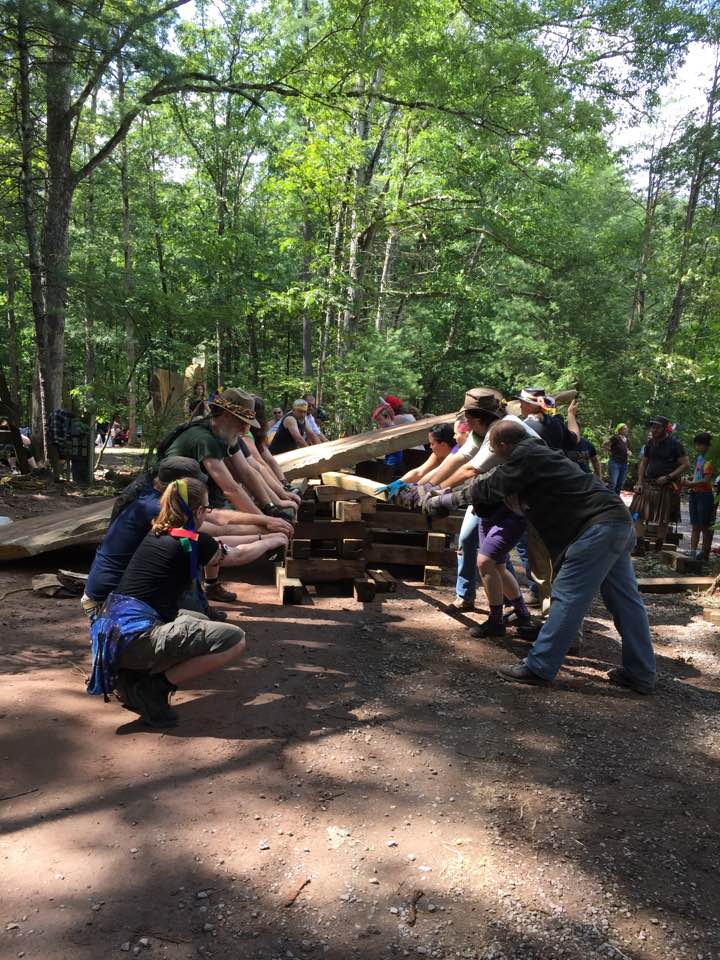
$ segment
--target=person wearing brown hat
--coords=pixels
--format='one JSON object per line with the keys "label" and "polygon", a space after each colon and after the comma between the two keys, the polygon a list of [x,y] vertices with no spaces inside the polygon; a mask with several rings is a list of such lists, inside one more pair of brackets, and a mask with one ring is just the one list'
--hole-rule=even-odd
{"label": "person wearing brown hat", "polygon": [[[176,429],[160,442],[158,449],[159,457],[184,456],[196,460],[207,477],[210,507],[205,522],[221,529],[229,524],[252,524],[266,532],[292,534],[292,526],[288,519],[292,517],[292,505],[289,501],[278,503],[259,474],[248,464],[240,435],[247,425],[256,426],[253,396],[235,388],[228,388],[209,401],[211,417],[205,420],[195,420]],[[226,501],[234,508],[231,512],[224,509]],[[207,531],[216,536],[218,531],[215,529]]]}
{"label": "person wearing brown hat", "polygon": [[670,422],[665,416],[655,416],[648,423],[650,436],[644,447],[638,470],[638,481],[629,511],[635,520],[635,527],[638,538],[644,537],[648,521],[657,524],[656,550],[662,549],[669,524],[680,521],[680,503],[681,477],[690,465],[683,443],[673,434]]}

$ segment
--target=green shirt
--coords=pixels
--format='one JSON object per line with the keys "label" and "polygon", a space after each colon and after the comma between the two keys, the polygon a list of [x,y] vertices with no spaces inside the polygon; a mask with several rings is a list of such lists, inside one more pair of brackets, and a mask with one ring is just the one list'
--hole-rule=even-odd
{"label": "green shirt", "polygon": [[[201,425],[191,426],[178,435],[164,453],[164,457],[175,456],[189,457],[199,463],[203,470],[207,474],[203,464],[204,459],[216,459],[221,461],[239,451],[241,447],[239,443],[230,446],[218,438],[209,427]],[[210,506],[214,508],[222,508],[225,504],[224,494],[208,474],[208,493]]]}

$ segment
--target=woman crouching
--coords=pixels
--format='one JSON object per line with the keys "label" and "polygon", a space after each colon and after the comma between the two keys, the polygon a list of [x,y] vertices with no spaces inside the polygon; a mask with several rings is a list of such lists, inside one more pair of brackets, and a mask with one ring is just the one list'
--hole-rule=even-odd
{"label": "woman crouching", "polygon": [[212,536],[198,531],[208,506],[207,488],[203,482],[189,478],[172,482],[163,493],[160,512],[132,557],[115,592],[111,593],[91,629],[93,668],[88,687],[89,694],[104,694],[106,702],[114,689],[128,708],[137,712],[147,725],[162,728],[177,725],[177,714],[169,705],[169,699],[177,688],[227,665],[242,655],[245,648],[245,635],[242,629],[231,624],[211,621],[203,614],[179,609],[180,598],[199,577],[201,568],[218,560],[222,547]]}

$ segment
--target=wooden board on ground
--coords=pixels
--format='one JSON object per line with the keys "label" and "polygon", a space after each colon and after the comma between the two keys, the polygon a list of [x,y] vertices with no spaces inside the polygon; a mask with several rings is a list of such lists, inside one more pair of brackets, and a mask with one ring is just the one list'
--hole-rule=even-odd
{"label": "wooden board on ground", "polygon": [[360,461],[379,457],[426,442],[428,432],[433,426],[454,421],[455,414],[450,414],[425,418],[414,423],[382,430],[375,430],[279,454],[276,459],[289,479],[300,477],[316,477],[327,471],[352,466]]}
{"label": "wooden board on ground", "polygon": [[346,559],[321,557],[299,560],[287,557],[285,571],[287,577],[300,579],[304,583],[312,583],[335,582],[343,580],[351,580],[364,575],[366,567],[365,559]]}
{"label": "wooden board on ground", "polygon": [[81,507],[65,508],[43,516],[18,521],[0,530],[0,561],[14,560],[33,556],[54,550],[79,544],[94,544],[101,540],[107,528],[114,503],[114,499],[106,499]]}
{"label": "wooden board on ground", "polygon": [[376,587],[376,591],[380,593],[395,593],[397,590],[397,582],[394,576],[387,571],[380,569],[369,569],[367,574],[375,581]]}
{"label": "wooden board on ground", "polygon": [[638,585],[640,591],[646,593],[664,593],[681,592],[685,590],[699,590],[706,589],[714,583],[715,578],[706,576],[679,576],[673,577],[639,578]]}

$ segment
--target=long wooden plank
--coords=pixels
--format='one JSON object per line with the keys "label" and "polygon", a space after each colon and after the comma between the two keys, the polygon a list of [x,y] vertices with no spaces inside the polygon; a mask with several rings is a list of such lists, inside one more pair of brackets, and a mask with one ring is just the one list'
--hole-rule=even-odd
{"label": "long wooden plank", "polygon": [[351,538],[364,538],[367,531],[366,525],[361,522],[349,522],[324,520],[318,520],[311,522],[300,522],[295,526],[294,537],[313,541],[322,540],[341,540]]}
{"label": "long wooden plank", "polygon": [[85,543],[91,544],[99,542],[107,528],[114,503],[114,499],[107,499],[77,508],[68,507],[44,516],[21,520],[0,529],[0,561],[14,560],[33,556],[57,549]]}
{"label": "long wooden plank", "polygon": [[639,591],[649,593],[662,593],[681,592],[685,590],[697,590],[706,589],[714,583],[715,578],[707,576],[680,576],[676,577],[638,578]]}
{"label": "long wooden plank", "polygon": [[351,580],[364,574],[366,569],[365,559],[323,558],[298,559],[286,558],[285,574],[289,578],[298,578],[304,583],[336,582],[342,580]]}
{"label": "long wooden plank", "polygon": [[320,476],[324,472],[352,466],[360,461],[379,457],[426,442],[427,434],[431,427],[444,423],[452,423],[456,414],[448,414],[425,418],[414,423],[382,430],[375,430],[280,454],[275,457],[288,478]]}

